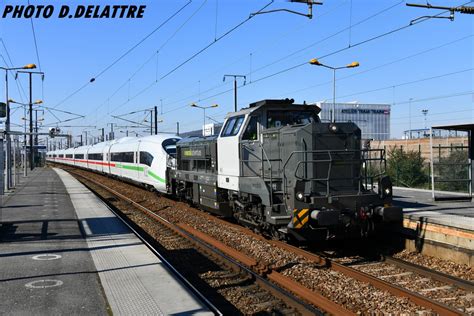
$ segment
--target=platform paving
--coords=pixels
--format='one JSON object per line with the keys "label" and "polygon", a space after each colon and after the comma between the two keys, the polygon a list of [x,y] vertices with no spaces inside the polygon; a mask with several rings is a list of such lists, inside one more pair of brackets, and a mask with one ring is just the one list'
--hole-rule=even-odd
{"label": "platform paving", "polygon": [[474,232],[474,203],[471,201],[451,201],[435,202],[432,198],[431,191],[427,190],[413,189],[394,187],[394,204],[402,206],[404,211],[404,217],[408,219],[417,220],[421,218],[428,223],[438,224],[449,227],[457,228]]}
{"label": "platform paving", "polygon": [[50,169],[36,168],[14,193],[5,197],[0,210],[0,263],[0,314],[17,315],[59,315],[72,314],[76,315],[107,314],[106,303],[96,269],[67,191],[59,177]]}
{"label": "platform paving", "polygon": [[29,174],[15,191],[3,199],[0,211],[0,294],[0,314],[23,315],[27,314],[44,315],[108,315],[152,315],[175,314],[212,315],[206,306],[185,287],[145,245],[91,192],[66,172],[49,168],[38,168]]}

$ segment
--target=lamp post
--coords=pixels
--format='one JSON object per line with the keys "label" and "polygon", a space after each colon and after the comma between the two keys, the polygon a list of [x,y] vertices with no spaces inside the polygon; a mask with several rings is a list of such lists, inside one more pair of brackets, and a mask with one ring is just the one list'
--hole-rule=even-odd
{"label": "lamp post", "polygon": [[409,139],[412,139],[412,121],[411,121],[412,119],[411,114],[412,102],[413,98],[410,98],[409,101]]}
{"label": "lamp post", "polygon": [[347,65],[339,67],[333,67],[328,65],[322,64],[322,63],[317,60],[319,59],[313,58],[315,59],[311,59],[309,63],[312,65],[320,66],[333,70],[333,103],[331,117],[331,122],[335,122],[335,114],[336,86],[336,70],[347,68],[354,68],[359,66],[359,62],[353,62]]}
{"label": "lamp post", "polygon": [[24,103],[16,101],[10,98],[7,102],[16,104],[21,105],[24,107],[24,117],[22,118],[25,122],[24,123],[24,167],[23,165],[24,173],[25,178],[27,175],[27,156],[26,152],[27,144],[27,139],[26,120],[27,122],[26,113],[26,108],[28,107],[32,108],[32,105],[38,105],[43,103],[43,101],[42,100],[38,100],[32,103]]}
{"label": "lamp post", "polygon": [[35,69],[37,65],[33,64],[28,64],[21,67],[14,67],[10,68],[6,67],[0,67],[0,69],[5,70],[5,76],[6,110],[6,116],[5,127],[7,147],[6,154],[6,170],[7,180],[5,184],[6,189],[10,189],[12,186],[12,181],[11,158],[11,147],[10,126],[10,109],[9,105],[8,84],[8,73],[9,71],[25,69]]}
{"label": "lamp post", "polygon": [[189,106],[199,108],[203,110],[203,133],[206,123],[206,109],[213,108],[214,108],[218,107],[218,104],[214,104],[210,106],[205,106],[207,107],[197,105],[196,103],[193,103]]}
{"label": "lamp post", "polygon": [[[30,101],[29,114],[30,120],[29,129],[30,135],[29,140],[30,144],[29,149],[30,147],[30,153],[29,157],[30,163],[30,169],[33,170],[34,168],[33,159],[34,155],[33,144],[33,129],[32,104],[33,106],[32,97],[32,75],[35,74],[40,75],[42,76],[42,80],[44,80],[44,72],[22,71],[18,71],[17,74],[22,73],[28,74],[29,76],[29,95]],[[25,68],[28,69],[35,69],[37,65],[28,65],[32,67],[30,68]]]}

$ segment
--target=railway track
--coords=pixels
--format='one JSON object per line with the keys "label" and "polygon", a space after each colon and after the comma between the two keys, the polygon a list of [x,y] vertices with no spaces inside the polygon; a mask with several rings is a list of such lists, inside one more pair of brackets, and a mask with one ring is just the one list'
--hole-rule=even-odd
{"label": "railway track", "polygon": [[[333,314],[348,315],[352,314],[342,307],[305,289],[293,281],[266,267],[260,265],[253,259],[217,241],[205,234],[195,230],[191,227],[184,224],[176,225],[120,193],[90,178],[69,169],[64,169],[79,178],[87,186],[96,192],[97,189],[91,188],[91,183],[110,193],[117,198],[131,205],[163,227],[169,232],[173,232],[174,236],[167,235],[167,239],[174,239],[177,235],[193,245],[196,249],[231,269],[235,273],[224,272],[224,276],[229,278],[228,282],[241,283],[251,295],[258,297],[267,296],[266,301],[257,303],[253,306],[249,306],[250,310],[268,309],[277,307],[280,314],[285,315],[323,315],[322,311],[309,304],[322,305]],[[291,293],[290,289],[298,294],[303,300]]]}
{"label": "railway track", "polygon": [[474,314],[474,283],[433,270],[394,258],[387,256],[380,261],[364,263],[349,264],[350,267],[392,284],[423,296],[464,313],[470,314]]}
{"label": "railway track", "polygon": [[[190,239],[194,239],[193,244],[209,255],[216,250],[220,257],[226,257],[227,265],[232,266],[237,271],[244,271],[250,274],[251,278],[260,282],[258,286],[267,287],[268,292],[284,290],[277,295],[287,306],[292,306],[304,315],[309,311],[304,309],[308,302],[324,311],[335,314],[351,314],[349,310],[323,296],[285,274],[285,269],[277,264],[271,264],[257,260],[247,252],[239,251],[221,242],[211,235],[202,232],[185,223],[173,223],[120,193],[88,177],[67,168],[69,171],[103,188],[121,199],[126,200],[135,207],[146,213],[148,217],[160,222],[169,229],[176,230],[177,234]],[[327,257],[306,251],[279,241],[267,240],[263,237],[252,232],[245,228],[220,219],[200,211],[203,217],[236,230],[259,241],[267,243],[274,247],[287,251],[303,258],[312,265],[339,273],[389,293],[394,296],[406,298],[420,307],[416,312],[433,312],[444,315],[459,315],[472,312],[468,304],[453,305],[450,300],[431,295],[431,291],[417,291],[408,287],[404,284],[396,284],[382,275],[372,274],[370,268],[364,268],[363,263],[357,267],[341,264],[331,260]],[[438,273],[439,278],[434,280],[441,282],[451,281],[465,284],[466,288],[454,285],[463,289],[466,301],[470,299],[469,293],[471,284],[457,280],[450,276],[441,277]],[[296,294],[292,299],[284,298],[289,292]],[[383,265],[397,260],[388,258]],[[411,264],[411,268],[420,270],[419,266]],[[424,273],[437,274],[425,268]]]}

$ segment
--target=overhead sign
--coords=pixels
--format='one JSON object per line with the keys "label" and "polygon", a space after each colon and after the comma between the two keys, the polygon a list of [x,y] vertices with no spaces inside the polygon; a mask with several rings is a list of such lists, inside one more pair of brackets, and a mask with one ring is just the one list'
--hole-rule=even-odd
{"label": "overhead sign", "polygon": [[203,126],[203,136],[210,136],[214,135],[214,125],[216,124],[212,123],[211,124],[207,124]]}
{"label": "overhead sign", "polygon": [[390,114],[390,110],[388,109],[342,109],[341,112],[344,113],[357,114],[355,113],[366,114]]}

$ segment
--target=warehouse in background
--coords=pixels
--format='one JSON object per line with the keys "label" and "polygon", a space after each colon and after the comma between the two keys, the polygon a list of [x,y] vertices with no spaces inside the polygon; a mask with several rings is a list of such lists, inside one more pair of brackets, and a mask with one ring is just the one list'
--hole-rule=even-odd
{"label": "warehouse in background", "polygon": [[[390,104],[370,104],[348,103],[335,103],[335,122],[353,122],[357,124],[361,130],[363,139],[386,140],[390,138]],[[330,122],[333,105],[332,103],[324,102],[317,102],[316,105],[321,108],[320,117],[322,122]]]}

